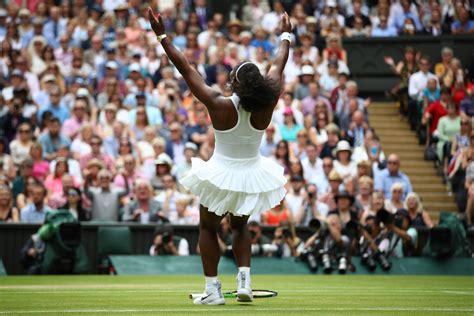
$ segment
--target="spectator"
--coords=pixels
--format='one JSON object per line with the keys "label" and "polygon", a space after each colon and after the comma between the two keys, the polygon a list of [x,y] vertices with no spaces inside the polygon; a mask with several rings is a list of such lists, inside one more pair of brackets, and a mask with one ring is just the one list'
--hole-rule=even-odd
{"label": "spectator", "polygon": [[[59,119],[60,123],[62,124],[68,119],[70,115],[69,110],[64,103],[61,102],[61,90],[57,87],[52,89],[49,93],[49,102],[43,106],[41,106],[38,112],[37,117],[39,122],[43,116],[43,114],[47,111],[52,113],[53,117]],[[53,75],[48,74],[42,79],[46,81]]]}
{"label": "spectator", "polygon": [[21,210],[21,223],[38,223],[42,224],[44,221],[47,212],[53,211],[45,204],[46,190],[43,186],[39,185],[35,185],[32,190],[32,203],[28,204],[23,208]]}
{"label": "spectator", "polygon": [[49,206],[53,209],[57,209],[59,208],[66,203],[67,203],[68,193],[71,188],[78,187],[77,183],[74,182],[74,178],[71,175],[67,174],[63,174],[61,178],[61,190],[57,189],[59,190],[55,192],[49,192],[48,201],[48,206]]}
{"label": "spectator", "polygon": [[292,221],[292,216],[291,212],[288,208],[286,200],[282,200],[279,205],[278,205],[271,209],[264,212],[261,216],[261,220],[262,224],[277,226],[286,221]]}
{"label": "spectator", "polygon": [[301,71],[299,77],[299,81],[294,90],[294,98],[298,100],[302,100],[308,96],[310,95],[309,86],[310,83],[313,82],[315,73],[314,68],[310,65],[304,65],[301,67]]}
{"label": "spectator", "polygon": [[461,5],[457,9],[457,14],[458,18],[451,24],[451,32],[454,34],[473,34],[474,32],[474,21],[469,18],[470,14],[467,8]]}
{"label": "spectator", "polygon": [[373,185],[373,179],[367,176],[362,176],[357,179],[358,183],[358,193],[356,197],[356,203],[361,207],[363,212],[366,212],[370,210],[370,207],[372,203]]}
{"label": "spectator", "polygon": [[297,138],[297,133],[304,128],[301,125],[297,124],[291,108],[285,108],[284,115],[284,120],[283,124],[279,126],[279,130],[281,135],[282,140],[284,140],[290,142],[295,142]]}
{"label": "spectator", "polygon": [[265,131],[265,135],[263,138],[260,149],[260,152],[263,156],[268,157],[272,155],[276,150],[278,141],[280,141],[279,133],[276,132],[276,126],[272,123],[271,122]]}
{"label": "spectator", "polygon": [[70,146],[70,140],[66,137],[60,133],[60,122],[58,118],[52,117],[48,122],[48,132],[44,133],[39,137],[39,141],[43,147],[43,156],[46,160],[50,161],[54,160],[57,156],[58,149],[62,146]]}
{"label": "spectator", "polygon": [[311,219],[317,218],[319,219],[324,218],[328,215],[329,209],[328,205],[318,200],[318,189],[315,184],[308,184],[305,191],[303,195],[303,199],[294,217],[296,225],[308,226]]}
{"label": "spectator", "polygon": [[387,161],[388,167],[382,171],[375,177],[374,186],[375,190],[383,192],[387,199],[391,199],[391,191],[392,185],[396,183],[400,183],[403,187],[403,200],[407,195],[407,194],[412,192],[412,186],[409,178],[404,173],[400,171],[400,160],[399,156],[395,154],[390,154]]}
{"label": "spectator", "polygon": [[168,221],[167,219],[160,215],[162,211],[162,207],[161,203],[153,199],[153,189],[149,183],[142,179],[138,179],[135,181],[134,196],[135,198],[125,206],[124,210],[124,214],[122,220],[128,222],[137,222],[145,224],[156,222],[160,223]]}
{"label": "spectator", "polygon": [[115,166],[111,157],[104,153],[103,154],[101,148],[102,144],[102,140],[99,136],[95,135],[91,138],[91,152],[85,154],[81,156],[79,161],[81,168],[85,168],[88,163],[91,159],[97,159],[103,163],[107,169],[113,173],[115,170]]}
{"label": "spectator", "polygon": [[162,176],[163,190],[156,195],[155,199],[162,204],[163,208],[162,216],[167,218],[171,218],[176,217],[176,202],[178,199],[183,197],[183,194],[180,192],[178,190],[175,177],[169,174],[166,174]]}
{"label": "spectator", "polygon": [[83,100],[76,100],[74,104],[73,109],[72,116],[64,121],[61,129],[61,133],[70,139],[75,139],[78,135],[85,124],[88,118],[86,113],[87,103]]}
{"label": "spectator", "polygon": [[[358,209],[354,205],[355,200],[353,196],[349,194],[350,193],[344,190],[335,195],[336,208],[331,211],[328,215],[334,214],[338,215],[341,222],[343,228],[345,228],[347,224],[351,221],[358,221],[361,216]],[[383,204],[383,199],[382,202]]]}
{"label": "spectator", "polygon": [[[100,170],[98,175],[99,187],[90,188],[90,183],[92,179],[90,174],[85,174],[84,192],[88,198],[90,198],[92,202],[91,215],[91,220],[102,221],[119,221],[119,215],[120,199],[129,193],[127,180],[126,182],[125,180],[126,186],[125,190],[115,188],[111,186],[112,174],[109,170],[105,169]],[[123,175],[124,179],[125,175]]]}
{"label": "spectator", "polygon": [[36,142],[31,145],[30,152],[29,151],[32,161],[33,159],[33,175],[36,179],[40,181],[44,181],[47,175],[49,174],[50,170],[48,161],[44,160],[43,161],[42,154],[43,152],[42,145]]}
{"label": "spectator", "polygon": [[[47,177],[44,183],[45,188],[47,188],[49,194],[59,193],[63,191],[62,182],[63,175],[68,174],[68,164],[66,158],[58,158],[56,161],[54,172]],[[74,186],[78,187],[81,184],[73,177]]]}
{"label": "spectator", "polygon": [[274,238],[272,242],[275,245],[277,245],[278,249],[275,256],[280,257],[298,257],[300,253],[303,249],[304,243],[300,238],[296,236],[295,230],[294,226],[290,223],[283,223],[275,228],[274,234]]}
{"label": "spectator", "polygon": [[325,105],[329,114],[332,115],[332,109],[331,104],[328,99],[320,94],[319,88],[319,84],[316,82],[311,82],[309,85],[309,95],[303,99],[301,103],[302,111],[305,116],[309,114],[313,114],[317,106],[321,103]]}
{"label": "spectator", "polygon": [[336,170],[332,169],[327,177],[327,179],[329,183],[329,190],[325,193],[320,196],[319,201],[328,205],[329,209],[332,210],[336,208],[336,203],[335,198],[338,193],[339,193],[343,180]]}
{"label": "spectator", "polygon": [[450,150],[451,142],[456,135],[460,132],[460,126],[461,118],[457,115],[456,110],[456,106],[450,102],[447,107],[447,115],[441,118],[440,118],[437,129],[438,142],[437,145],[437,152],[439,160],[443,165],[444,173],[447,178],[448,166],[448,161],[450,154]]}
{"label": "spectator", "polygon": [[355,162],[351,160],[352,149],[349,143],[344,140],[339,141],[335,150],[334,154],[336,158],[334,162],[334,168],[346,183],[353,177],[357,174],[357,166]]}
{"label": "spectator", "polygon": [[286,140],[282,140],[277,143],[276,149],[274,153],[273,159],[275,159],[279,164],[285,168],[285,174],[288,174],[290,167],[290,150],[288,142]]}
{"label": "spectator", "polygon": [[254,221],[250,221],[248,224],[251,242],[251,252],[252,256],[270,256],[275,253],[279,249],[276,247],[272,247],[272,242],[269,238],[262,234],[261,226],[258,222]]}
{"label": "spectator", "polygon": [[195,143],[189,142],[188,141],[185,145],[184,155],[185,155],[186,160],[180,164],[176,166],[176,175],[178,179],[180,179],[188,174],[188,172],[191,170],[192,158],[197,156],[198,148]]}
{"label": "spectator", "polygon": [[170,222],[175,225],[194,225],[198,224],[198,220],[197,219],[198,215],[197,212],[192,211],[190,206],[190,202],[189,198],[187,198],[183,197],[176,200],[176,218],[172,217],[170,218]]}
{"label": "spectator", "polygon": [[26,159],[21,163],[20,168],[20,172],[13,182],[12,187],[12,191],[14,199],[16,200],[17,196],[21,193],[25,191],[26,185],[26,179],[29,177],[33,177],[33,161],[30,159]]}
{"label": "spectator", "polygon": [[181,164],[185,159],[184,154],[184,150],[185,140],[183,134],[183,128],[179,123],[175,122],[170,125],[169,129],[170,131],[170,137],[166,145],[166,152],[171,159],[172,159],[175,164]]}
{"label": "spectator", "polygon": [[409,227],[426,227],[430,229],[434,226],[428,212],[424,210],[423,206],[419,197],[416,193],[412,192],[406,196],[404,207],[408,212],[409,222]]}
{"label": "spectator", "polygon": [[161,256],[165,255],[182,256],[189,256],[189,244],[187,240],[181,237],[174,235],[174,230],[172,226],[168,225],[161,225],[155,229],[153,243],[151,247],[149,252],[151,256]]}
{"label": "spectator", "polygon": [[373,192],[371,202],[369,209],[365,211],[362,215],[360,219],[361,224],[366,224],[371,217],[376,217],[377,213],[380,211],[385,210],[384,201],[384,196],[383,192]]}
{"label": "spectator", "polygon": [[321,174],[323,170],[323,161],[319,157],[319,152],[317,146],[309,142],[306,146],[306,157],[301,160],[302,165],[304,174],[304,179],[308,182],[313,182],[317,178],[318,174]]}
{"label": "spectator", "polygon": [[285,200],[291,213],[293,218],[295,218],[303,201],[304,197],[306,193],[304,187],[305,182],[303,178],[299,175],[293,175],[290,179],[290,187],[288,192],[286,196],[285,195]]}
{"label": "spectator", "polygon": [[422,98],[423,102],[423,107],[425,110],[428,106],[428,105],[439,100],[441,96],[441,92],[440,88],[439,88],[436,80],[432,78],[428,80],[427,87],[424,89]]}
{"label": "spectator", "polygon": [[11,142],[9,148],[10,146],[10,152],[12,160],[15,165],[19,165],[24,159],[28,158],[30,153],[30,149],[33,143],[32,137],[33,136],[30,124],[26,123],[21,123],[18,127],[17,139]]}
{"label": "spectator", "polygon": [[67,164],[68,173],[75,178],[78,182],[82,183],[83,178],[82,175],[82,171],[79,162],[71,156],[69,149],[67,146],[60,146],[58,150],[56,159],[50,162],[49,166],[50,168],[50,173],[54,173],[54,171],[56,168],[56,164],[58,160],[64,160],[68,163]]}
{"label": "spectator", "polygon": [[404,188],[402,184],[398,183],[394,183],[391,188],[391,198],[385,200],[385,209],[391,213],[395,214],[399,209],[404,209],[404,201],[402,197],[404,196]]}
{"label": "spectator", "polygon": [[0,222],[7,222],[18,223],[20,220],[20,214],[18,210],[14,205],[11,189],[7,186],[0,186]]}
{"label": "spectator", "polygon": [[371,34],[372,37],[392,37],[397,36],[397,30],[394,26],[389,26],[388,21],[388,17],[384,15],[380,15],[382,16],[379,16],[379,24],[372,29]]}
{"label": "spectator", "polygon": [[68,210],[73,216],[76,220],[81,221],[89,221],[89,213],[83,208],[82,203],[82,194],[80,189],[72,187],[68,189],[67,194],[67,202],[58,209]]}
{"label": "spectator", "polygon": [[435,132],[438,126],[439,120],[448,113],[447,110],[448,104],[452,103],[451,93],[448,87],[441,89],[441,95],[439,100],[432,103],[427,107],[423,115],[422,124],[426,124],[430,119],[430,125],[429,129],[430,133],[430,137]]}
{"label": "spectator", "polygon": [[11,180],[11,181],[15,179],[17,169],[13,163],[13,161],[10,155],[6,153],[5,154],[6,146],[6,141],[4,138],[0,138],[0,162],[2,162],[2,166],[0,168],[0,173],[4,174],[7,178]]}

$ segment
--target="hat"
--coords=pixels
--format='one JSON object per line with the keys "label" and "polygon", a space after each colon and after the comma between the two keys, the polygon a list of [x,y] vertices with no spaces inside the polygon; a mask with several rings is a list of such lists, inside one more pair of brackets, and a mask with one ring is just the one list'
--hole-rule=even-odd
{"label": "hat", "polygon": [[340,198],[345,198],[350,200],[351,204],[354,202],[354,197],[348,192],[349,191],[343,190],[339,192],[338,193],[335,197],[336,204]]}
{"label": "hat", "polygon": [[140,67],[137,63],[132,63],[129,67],[129,72],[134,72],[132,71],[140,72],[141,68]]}
{"label": "hat", "polygon": [[190,149],[194,151],[195,152],[199,151],[198,150],[198,149],[197,145],[191,142],[186,142],[185,145],[185,150],[188,149]]}
{"label": "hat", "polygon": [[55,76],[51,74],[49,74],[45,75],[42,79],[42,82],[56,82],[56,78]]}
{"label": "hat", "polygon": [[116,112],[117,110],[117,109],[116,105],[112,103],[109,103],[105,105],[104,110],[111,110]]}
{"label": "hat", "polygon": [[336,7],[337,5],[337,1],[335,0],[327,0],[326,5],[329,7]]}
{"label": "hat", "polygon": [[113,69],[118,69],[118,65],[117,62],[113,61],[107,61],[105,65],[107,69],[108,68]]}
{"label": "hat", "polygon": [[293,111],[292,111],[291,107],[286,107],[284,110],[283,115],[293,115]]}
{"label": "hat", "polygon": [[3,8],[0,8],[0,18],[7,17],[8,15],[7,11]]}
{"label": "hat", "polygon": [[333,151],[333,155],[335,156],[341,151],[347,151],[352,152],[352,148],[349,143],[349,142],[345,140],[342,140],[338,142],[336,147]]}
{"label": "hat", "polygon": [[164,164],[169,166],[171,168],[173,163],[170,157],[165,153],[161,153],[154,162],[156,166],[157,165]]}
{"label": "hat", "polygon": [[244,31],[240,33],[240,37],[242,38],[246,37],[248,38],[252,38],[253,36],[251,32],[247,31]]}
{"label": "hat", "polygon": [[306,19],[306,24],[317,24],[317,19],[313,16],[308,16]]}
{"label": "hat", "polygon": [[24,78],[23,72],[22,71],[18,69],[14,69],[11,74],[11,77],[16,76],[22,78]]}
{"label": "hat", "polygon": [[312,66],[308,65],[304,65],[301,69],[300,75],[311,75],[311,76],[315,74],[314,69]]}
{"label": "hat", "polygon": [[30,16],[30,11],[26,8],[22,8],[21,10],[20,8],[19,15],[20,16]]}
{"label": "hat", "polygon": [[114,9],[115,11],[128,10],[128,8],[127,4],[123,3],[121,4],[120,4]]}
{"label": "hat", "polygon": [[333,169],[333,170],[330,171],[328,178],[329,181],[340,181],[342,182],[343,180],[340,175],[337,171]]}
{"label": "hat", "polygon": [[242,27],[242,23],[241,22],[239,19],[233,19],[229,21],[227,25],[228,29],[229,28],[233,26],[236,26],[241,28]]}
{"label": "hat", "polygon": [[89,168],[95,166],[99,167],[101,169],[105,167],[103,162],[96,158],[92,158],[92,159],[88,161],[86,168]]}
{"label": "hat", "polygon": [[79,88],[76,93],[76,97],[88,97],[89,95],[89,91],[85,88]]}

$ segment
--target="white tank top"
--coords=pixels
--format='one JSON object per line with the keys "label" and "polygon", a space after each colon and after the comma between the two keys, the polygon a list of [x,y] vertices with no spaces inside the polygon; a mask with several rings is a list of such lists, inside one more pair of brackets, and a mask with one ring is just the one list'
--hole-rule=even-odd
{"label": "white tank top", "polygon": [[250,121],[251,113],[246,111],[239,105],[240,103],[239,97],[234,93],[230,98],[236,109],[238,116],[237,124],[231,129],[222,131],[214,129],[215,135],[215,153],[228,157],[228,158],[243,159],[255,158],[259,156],[259,150],[264,132],[264,130],[259,130],[253,127]]}

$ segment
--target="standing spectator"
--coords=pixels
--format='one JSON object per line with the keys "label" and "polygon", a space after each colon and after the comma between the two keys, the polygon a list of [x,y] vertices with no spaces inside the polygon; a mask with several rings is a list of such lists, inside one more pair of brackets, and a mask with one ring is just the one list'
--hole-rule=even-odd
{"label": "standing spectator", "polygon": [[94,188],[90,188],[91,177],[87,173],[84,185],[84,192],[88,198],[90,198],[92,202],[91,215],[91,220],[108,221],[118,221],[119,217],[120,199],[129,193],[127,180],[126,182],[125,180],[126,186],[125,190],[115,188],[111,186],[112,174],[108,169],[101,169],[98,175],[99,187]]}
{"label": "standing spectator", "polygon": [[375,178],[375,183],[374,187],[376,191],[380,191],[383,192],[386,198],[390,199],[392,194],[391,189],[394,183],[400,183],[403,187],[403,198],[405,198],[407,194],[412,192],[412,186],[409,177],[400,171],[400,159],[398,155],[394,154],[390,154],[387,161],[388,167],[379,173]]}
{"label": "standing spectator", "polygon": [[58,149],[62,146],[70,146],[70,140],[65,136],[60,133],[60,119],[53,117],[48,122],[48,132],[44,133],[39,137],[39,141],[43,147],[43,157],[49,161],[54,160],[57,156]]}
{"label": "standing spectator", "polygon": [[44,221],[47,212],[53,211],[45,204],[46,190],[42,185],[35,185],[32,192],[32,202],[21,209],[21,223],[38,223],[42,224]]}

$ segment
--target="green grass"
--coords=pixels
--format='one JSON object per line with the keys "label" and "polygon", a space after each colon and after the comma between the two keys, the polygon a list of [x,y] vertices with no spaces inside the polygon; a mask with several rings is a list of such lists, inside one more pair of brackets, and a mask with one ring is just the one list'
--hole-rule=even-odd
{"label": "green grass", "polygon": [[[203,278],[198,276],[51,276],[26,277],[20,276],[0,277],[0,315],[43,315],[47,314],[62,315],[135,315],[139,314],[156,315],[206,315],[210,314],[247,316],[254,315],[412,315],[474,315],[474,277],[414,276],[324,276],[318,275],[296,276],[266,276],[253,275],[253,288],[277,290],[279,294],[276,298],[257,299],[251,304],[241,304],[232,299],[226,299],[226,306],[195,306],[187,297],[190,292],[199,293],[203,288]],[[233,290],[235,282],[233,276],[222,276],[223,290]]]}

